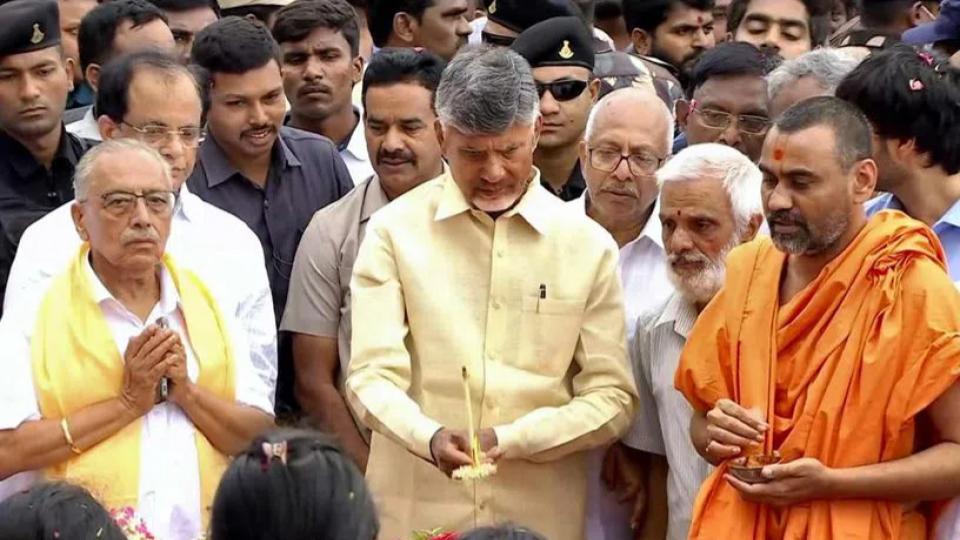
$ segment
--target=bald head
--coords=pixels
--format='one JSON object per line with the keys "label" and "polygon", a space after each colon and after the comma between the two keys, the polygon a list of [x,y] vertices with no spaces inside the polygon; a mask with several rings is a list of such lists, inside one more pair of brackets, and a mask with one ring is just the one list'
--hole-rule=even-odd
{"label": "bald head", "polygon": [[600,99],[593,108],[587,122],[585,136],[588,146],[599,135],[612,129],[630,132],[647,132],[654,139],[653,144],[664,157],[671,153],[674,119],[668,108],[652,89],[629,87],[613,91]]}

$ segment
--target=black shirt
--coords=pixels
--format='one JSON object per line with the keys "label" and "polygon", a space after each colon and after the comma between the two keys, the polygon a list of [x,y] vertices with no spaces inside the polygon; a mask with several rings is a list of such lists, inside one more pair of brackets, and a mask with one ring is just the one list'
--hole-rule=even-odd
{"label": "black shirt", "polygon": [[236,216],[247,224],[258,237],[262,245],[278,324],[284,311],[295,253],[304,230],[316,211],[339,199],[353,188],[350,175],[332,143],[322,136],[285,126],[280,129],[278,140],[273,149],[268,180],[262,188],[242,175],[231,163],[213,137],[209,135],[199,150],[198,163],[188,181],[190,191],[206,201]]}
{"label": "black shirt", "polygon": [[46,214],[74,198],[73,177],[75,167],[89,146],[87,142],[68,133],[62,127],[60,142],[49,171],[39,163],[27,149],[11,137],[0,131],[0,299],[3,298],[9,274],[21,236],[28,227]]}
{"label": "black shirt", "polygon": [[556,190],[546,177],[541,176],[541,183],[546,189],[564,201],[570,201],[578,199],[587,187],[581,169],[580,162],[578,159],[568,179],[559,190]]}

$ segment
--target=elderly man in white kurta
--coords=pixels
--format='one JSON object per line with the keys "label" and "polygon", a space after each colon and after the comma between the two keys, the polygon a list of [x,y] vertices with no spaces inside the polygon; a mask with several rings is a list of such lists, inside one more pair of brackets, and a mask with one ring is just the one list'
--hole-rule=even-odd
{"label": "elderly man in white kurta", "polygon": [[195,540],[206,528],[207,510],[229,456],[245,447],[254,436],[272,425],[272,386],[258,376],[236,322],[219,308],[211,292],[194,273],[180,268],[164,251],[176,202],[169,165],[155,151],[135,140],[112,140],[93,149],[78,164],[75,181],[76,201],[72,209],[75,227],[83,242],[59,277],[53,279],[38,305],[23,306],[0,322],[0,348],[6,356],[8,370],[0,381],[0,479],[25,471],[42,470],[47,477],[84,485],[108,508],[135,507],[156,537],[174,540]]}
{"label": "elderly man in white kurta", "polygon": [[[552,540],[581,540],[585,517],[587,450],[608,444],[622,434],[636,410],[636,393],[626,358],[624,318],[616,244],[600,226],[576,212],[542,188],[532,161],[540,126],[536,88],[528,63],[506,48],[462,51],[449,65],[438,88],[439,133],[449,172],[400,198],[372,218],[356,264],[351,288],[354,300],[353,354],[346,386],[348,398],[360,418],[374,430],[367,476],[381,511],[382,539],[408,538],[412,530],[440,528],[464,531],[476,525],[512,521],[539,531]],[[455,467],[472,464],[461,369],[467,367],[479,445],[485,459],[497,461],[498,473],[475,483],[453,481],[447,476]]]}

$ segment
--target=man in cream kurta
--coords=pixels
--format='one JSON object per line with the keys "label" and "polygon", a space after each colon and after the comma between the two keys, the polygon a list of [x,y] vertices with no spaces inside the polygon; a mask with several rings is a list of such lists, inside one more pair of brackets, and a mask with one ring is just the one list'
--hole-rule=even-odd
{"label": "man in cream kurta", "polygon": [[[354,312],[353,352],[346,394],[361,420],[374,430],[367,476],[381,512],[381,539],[407,538],[418,529],[467,530],[475,525],[510,521],[533,528],[553,540],[581,540],[584,523],[587,450],[611,443],[624,432],[636,409],[636,392],[626,359],[624,313],[617,268],[618,248],[608,232],[543,189],[532,163],[532,144],[516,147],[513,152],[497,149],[499,135],[488,135],[495,158],[477,149],[467,160],[501,159],[502,167],[483,169],[487,179],[498,175],[496,194],[510,189],[510,179],[519,180],[515,203],[502,211],[480,210],[486,203],[474,192],[465,193],[458,171],[471,172],[451,143],[443,145],[451,170],[400,198],[371,218],[351,283]],[[493,431],[501,456],[495,476],[473,483],[450,480],[435,466],[431,441],[444,430],[468,428],[461,367],[469,369],[474,421],[479,429]],[[526,63],[510,50],[462,52],[447,69],[438,91],[438,112],[446,134],[450,132],[448,103],[471,104],[484,99],[455,92],[459,69],[469,70],[472,62],[514,71],[490,75],[503,78],[504,92],[535,92],[530,70],[515,72]],[[536,104],[535,94],[503,100],[507,103]],[[472,79],[467,92],[495,92]],[[455,127],[460,140],[472,141]]]}

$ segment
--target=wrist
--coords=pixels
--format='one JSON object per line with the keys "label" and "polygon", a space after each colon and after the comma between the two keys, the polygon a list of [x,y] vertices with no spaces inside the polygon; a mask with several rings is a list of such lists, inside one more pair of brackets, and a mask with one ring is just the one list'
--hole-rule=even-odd
{"label": "wrist", "polygon": [[442,428],[437,429],[434,433],[430,439],[429,444],[429,450],[431,459],[433,464],[439,464],[436,457],[436,453],[434,449],[434,443],[438,435],[446,428],[440,427]]}
{"label": "wrist", "polygon": [[196,401],[198,389],[194,383],[186,379],[184,382],[173,384],[169,399],[173,403],[186,411],[190,409]]}
{"label": "wrist", "polygon": [[826,496],[832,499],[842,499],[849,498],[848,492],[850,488],[849,479],[849,475],[850,469],[825,467],[824,474],[824,489]]}

